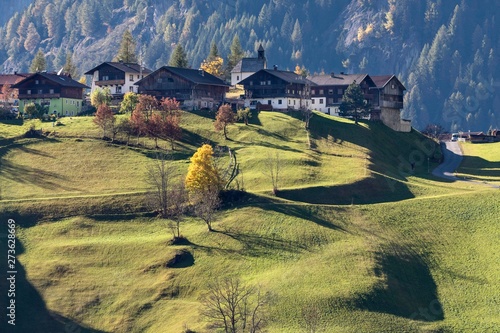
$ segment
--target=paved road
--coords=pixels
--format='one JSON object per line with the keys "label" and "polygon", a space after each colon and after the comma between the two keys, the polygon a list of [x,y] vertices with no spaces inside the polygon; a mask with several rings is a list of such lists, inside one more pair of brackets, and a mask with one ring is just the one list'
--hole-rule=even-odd
{"label": "paved road", "polygon": [[460,165],[463,158],[461,149],[459,143],[455,141],[455,142],[448,141],[446,142],[441,142],[441,146],[443,154],[444,160],[437,168],[433,170],[433,175],[443,178],[453,180],[460,180],[453,175],[457,169]]}

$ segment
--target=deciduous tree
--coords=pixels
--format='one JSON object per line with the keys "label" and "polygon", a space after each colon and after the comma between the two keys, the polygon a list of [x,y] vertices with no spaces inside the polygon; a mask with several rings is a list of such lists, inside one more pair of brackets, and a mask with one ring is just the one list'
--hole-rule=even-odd
{"label": "deciduous tree", "polygon": [[111,101],[111,94],[109,88],[105,87],[107,88],[101,89],[103,88],[96,88],[91,94],[91,105],[97,108],[102,105],[109,105]]}
{"label": "deciduous tree", "polygon": [[225,139],[228,139],[227,134],[227,126],[231,124],[234,124],[236,120],[236,116],[234,112],[232,110],[230,105],[226,104],[221,106],[217,112],[216,117],[216,121],[214,122],[214,126],[217,131],[219,131],[223,130]]}
{"label": "deciduous tree", "polygon": [[355,119],[355,123],[358,124],[358,120],[363,117],[369,115],[370,106],[366,101],[360,86],[354,81],[353,83],[349,85],[344,94],[342,102],[339,108],[340,111],[339,114],[344,117],[351,117]]}
{"label": "deciduous tree", "polygon": [[120,105],[120,113],[131,113],[136,107],[139,101],[139,98],[137,94],[133,92],[126,92],[124,96],[123,100]]}
{"label": "deciduous tree", "polygon": [[115,117],[110,107],[106,104],[101,104],[97,109],[97,111],[94,117],[93,121],[97,126],[101,128],[103,133],[102,136],[103,140],[105,137],[106,131],[111,129],[114,125],[115,121]]}
{"label": "deciduous tree", "polygon": [[135,111],[141,112],[144,114],[146,122],[149,121],[150,116],[152,115],[154,111],[159,109],[159,103],[157,99],[153,96],[149,95],[145,95],[139,94],[138,97],[138,103],[136,104]]}
{"label": "deciduous tree", "polygon": [[251,111],[249,107],[242,109],[238,109],[237,114],[237,115],[238,120],[243,120],[246,126],[247,125],[248,125],[249,120],[251,117],[252,116]]}
{"label": "deciduous tree", "polygon": [[137,144],[139,144],[139,140],[141,135],[145,134],[147,131],[147,127],[146,120],[144,114],[140,111],[136,109],[132,112],[130,120],[131,126],[133,131],[137,136]]}

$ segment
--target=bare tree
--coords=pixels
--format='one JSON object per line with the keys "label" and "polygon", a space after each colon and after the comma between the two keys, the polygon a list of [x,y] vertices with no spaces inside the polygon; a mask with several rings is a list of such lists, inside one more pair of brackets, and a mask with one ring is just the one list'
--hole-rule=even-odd
{"label": "bare tree", "polygon": [[178,239],[182,238],[180,231],[180,225],[182,217],[186,211],[187,207],[187,193],[185,189],[184,183],[182,180],[178,180],[172,183],[173,185],[170,190],[168,196],[168,202],[167,215],[170,220],[169,227],[172,232],[174,241]]}
{"label": "bare tree", "polygon": [[265,174],[269,176],[272,184],[273,189],[272,190],[274,195],[277,195],[278,189],[278,184],[281,168],[281,162],[279,152],[276,152],[274,156],[270,153],[267,154],[267,157],[265,161]]}
{"label": "bare tree", "polygon": [[207,225],[209,231],[213,231],[212,223],[215,219],[215,214],[221,203],[219,196],[220,191],[218,187],[214,186],[211,186],[203,191],[195,192],[191,193],[190,198],[192,202],[193,211],[196,216],[204,221]]}
{"label": "bare tree", "polygon": [[265,308],[269,299],[268,295],[262,295],[259,289],[243,285],[239,279],[235,278],[227,278],[221,281],[217,280],[209,285],[209,290],[202,298],[203,307],[202,314],[209,319],[213,328],[223,329],[225,333],[256,333],[261,332],[266,323],[265,318]]}

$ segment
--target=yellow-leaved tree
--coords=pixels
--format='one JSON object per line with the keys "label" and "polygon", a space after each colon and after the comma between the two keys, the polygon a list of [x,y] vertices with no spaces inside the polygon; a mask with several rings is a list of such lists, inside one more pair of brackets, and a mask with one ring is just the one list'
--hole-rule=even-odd
{"label": "yellow-leaved tree", "polygon": [[185,186],[188,192],[189,199],[194,209],[195,215],[204,221],[207,225],[209,231],[212,231],[212,223],[214,219],[216,211],[220,204],[219,194],[222,188],[222,180],[214,160],[212,146],[205,144],[197,150],[191,158],[185,182]]}

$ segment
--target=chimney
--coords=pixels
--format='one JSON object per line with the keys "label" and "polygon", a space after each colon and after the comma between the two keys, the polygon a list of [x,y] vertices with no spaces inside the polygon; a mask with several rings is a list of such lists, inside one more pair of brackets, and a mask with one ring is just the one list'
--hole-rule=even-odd
{"label": "chimney", "polygon": [[336,73],[332,72],[330,74],[332,78],[335,78],[335,74]]}
{"label": "chimney", "polygon": [[277,65],[273,65],[274,70],[278,70],[278,66]]}
{"label": "chimney", "polygon": [[345,72],[340,72],[341,75],[346,75]]}

